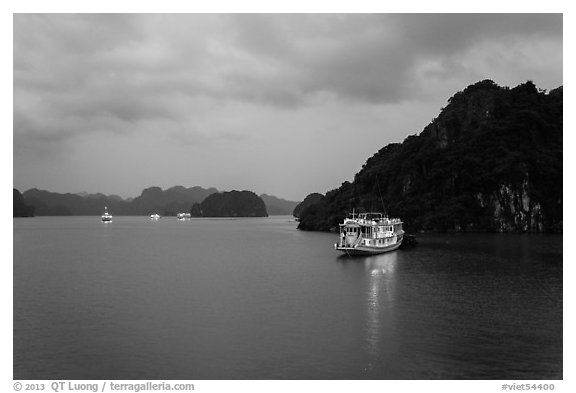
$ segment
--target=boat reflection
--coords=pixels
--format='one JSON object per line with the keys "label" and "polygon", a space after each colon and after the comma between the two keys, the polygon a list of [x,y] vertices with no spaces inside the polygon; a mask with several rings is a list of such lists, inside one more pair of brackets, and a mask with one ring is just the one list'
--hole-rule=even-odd
{"label": "boat reflection", "polygon": [[366,367],[366,371],[370,372],[376,364],[381,364],[381,357],[387,357],[382,351],[391,352],[395,352],[394,346],[397,345],[394,341],[396,290],[396,269],[398,253],[393,252],[364,259],[364,266],[367,273],[367,281],[365,307],[366,312],[365,327],[365,349],[371,359]]}

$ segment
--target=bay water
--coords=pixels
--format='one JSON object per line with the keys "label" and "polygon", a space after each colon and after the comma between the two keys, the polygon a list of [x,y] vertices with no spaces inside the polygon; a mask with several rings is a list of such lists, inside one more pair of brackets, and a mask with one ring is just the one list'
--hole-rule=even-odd
{"label": "bay water", "polygon": [[419,234],[417,246],[375,256],[349,258],[333,250],[336,234],[299,231],[291,217],[277,216],[268,218],[194,219],[183,222],[169,216],[153,222],[146,217],[114,217],[113,223],[102,223],[99,217],[38,217],[13,220],[14,379],[210,379],[562,379],[563,268],[561,235],[500,234]]}

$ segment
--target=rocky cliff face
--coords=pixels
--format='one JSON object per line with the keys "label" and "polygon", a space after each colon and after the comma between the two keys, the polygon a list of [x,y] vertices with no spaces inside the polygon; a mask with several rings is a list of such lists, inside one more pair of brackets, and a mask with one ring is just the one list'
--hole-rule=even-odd
{"label": "rocky cliff face", "polygon": [[334,227],[351,211],[382,210],[382,205],[389,215],[404,218],[407,230],[562,232],[562,116],[563,92],[561,87],[548,93],[538,90],[531,81],[511,89],[499,87],[493,81],[482,81],[454,95],[440,114],[418,135],[409,136],[403,143],[391,144],[383,148],[367,161],[352,183],[345,182],[339,189],[328,192],[325,198],[302,213],[299,229],[328,230]]}

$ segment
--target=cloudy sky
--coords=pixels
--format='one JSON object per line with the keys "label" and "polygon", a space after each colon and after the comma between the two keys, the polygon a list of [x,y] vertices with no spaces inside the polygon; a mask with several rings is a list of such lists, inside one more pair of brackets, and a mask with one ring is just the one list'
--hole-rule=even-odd
{"label": "cloudy sky", "polygon": [[175,185],[213,187],[223,190],[246,189],[299,201],[311,192],[326,192],[353,178],[366,160],[387,143],[403,141],[408,135],[420,133],[454,93],[482,79],[491,79],[502,86],[513,86],[531,79],[540,89],[553,89],[563,84],[562,14],[407,14],[300,14],[104,15],[15,14],[14,19],[13,167],[14,187],[22,191],[33,187],[58,192],[100,192],[128,197],[139,195],[142,189],[153,185],[167,188]]}

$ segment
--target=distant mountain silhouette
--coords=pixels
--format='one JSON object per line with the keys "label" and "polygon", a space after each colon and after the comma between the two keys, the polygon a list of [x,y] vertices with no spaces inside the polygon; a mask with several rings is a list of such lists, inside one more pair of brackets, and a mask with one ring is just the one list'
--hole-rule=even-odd
{"label": "distant mountain silhouette", "polygon": [[140,196],[133,199],[129,204],[130,210],[130,214],[137,215],[148,215],[156,213],[166,216],[174,216],[180,212],[188,212],[193,204],[203,201],[206,197],[219,191],[215,188],[204,189],[198,186],[187,188],[180,186],[174,186],[164,191],[158,187],[151,187],[143,190]]}
{"label": "distant mountain silhouette", "polygon": [[266,205],[266,208],[269,215],[291,215],[298,202],[294,201],[285,200],[274,196],[265,194],[261,194],[260,196]]}
{"label": "distant mountain silhouette", "polygon": [[254,193],[250,191],[234,191],[216,193],[212,194],[200,203],[194,204],[190,212],[193,217],[267,217],[266,205],[263,200]]}
{"label": "distant mountain silhouette", "polygon": [[[59,193],[35,189],[31,189],[23,193],[23,201],[29,205],[36,207],[36,215],[43,216],[72,215],[101,215],[106,205],[113,215],[150,215],[156,213],[165,216],[174,216],[180,212],[188,212],[195,203],[200,203],[210,195],[219,192],[215,187],[206,189],[198,186],[188,188],[181,186],[176,186],[163,190],[159,187],[153,186],[143,190],[141,194],[135,198],[130,198],[123,200],[119,195],[107,195],[100,193],[91,194],[84,192],[74,194],[70,193]],[[271,210],[273,215],[289,215],[298,203],[262,193],[266,211]]]}
{"label": "distant mountain silhouette", "polygon": [[89,197],[83,197],[79,195],[70,193],[62,194],[41,190],[34,188],[23,193],[23,197],[25,202],[30,205],[35,206],[35,213],[37,216],[76,215],[97,215],[101,214],[105,206],[112,206],[112,202],[104,194],[92,195]]}
{"label": "distant mountain silhouette", "polygon": [[426,230],[447,231],[481,231],[562,232],[563,210],[562,206],[563,184],[562,171],[563,141],[563,88],[559,87],[547,93],[540,90],[530,81],[513,88],[504,88],[487,79],[468,87],[448,100],[448,105],[420,134],[407,137],[403,143],[393,143],[384,147],[371,157],[356,175],[352,183],[346,181],[337,189],[328,192],[322,200],[306,208],[301,214],[299,229],[328,231],[337,227],[353,208],[356,212],[385,209],[391,217],[402,217],[408,231]]}
{"label": "distant mountain silhouette", "polygon": [[155,213],[163,215],[175,215],[179,212],[187,212],[194,203],[202,201],[207,196],[218,191],[214,188],[205,189],[201,187],[186,188],[181,186],[176,186],[164,191],[158,187],[151,187],[143,190],[141,195],[133,199],[125,200],[116,195],[106,195],[99,193],[93,194],[83,193],[75,194],[67,193],[63,194],[35,189],[28,190],[23,195],[24,201],[28,204],[36,207],[36,215],[101,215],[106,205],[111,213],[117,215],[149,215]]}
{"label": "distant mountain silhouette", "polygon": [[17,189],[13,189],[13,217],[30,217],[34,216],[35,207],[25,204],[24,199],[21,193]]}

